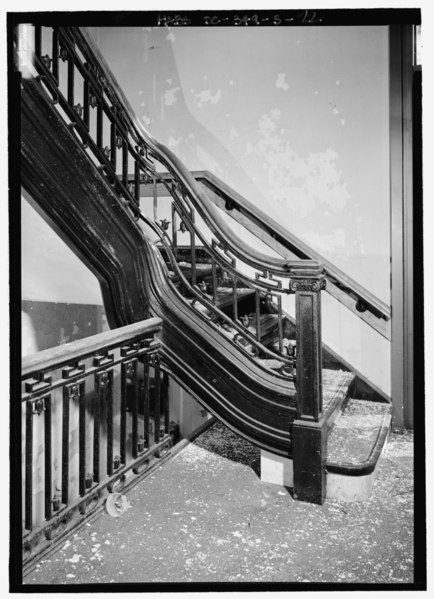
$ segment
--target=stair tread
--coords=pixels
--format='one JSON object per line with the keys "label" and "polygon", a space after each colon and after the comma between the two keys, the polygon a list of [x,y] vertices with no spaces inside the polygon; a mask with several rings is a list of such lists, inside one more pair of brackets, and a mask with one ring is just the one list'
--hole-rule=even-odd
{"label": "stair tread", "polygon": [[[217,300],[216,305],[220,308],[222,308],[233,304],[233,292],[232,288],[219,287],[217,290]],[[252,295],[256,292],[252,289],[248,288],[237,288],[237,299],[240,300]]]}
{"label": "stair tread", "polygon": [[[207,263],[196,263],[196,277],[199,278],[212,275],[212,265]],[[189,282],[192,278],[192,273],[191,264],[183,262],[179,262],[178,265],[183,275]],[[179,275],[175,272],[169,266],[169,277],[173,280],[179,279]]]}
{"label": "stair tread", "polygon": [[[232,305],[233,301],[233,296],[231,288],[220,288],[220,286],[217,290],[217,297],[215,302],[213,302],[213,296],[210,294],[205,294],[205,296],[208,300],[216,305],[219,309]],[[255,291],[247,288],[241,288],[237,290],[237,296],[239,300],[243,299],[253,294]],[[195,308],[201,312],[205,314],[209,314],[210,310],[199,302],[195,304]]]}
{"label": "stair tread", "polygon": [[384,425],[385,419],[391,412],[390,404],[350,398],[343,412],[334,424],[328,439],[328,453],[327,462],[331,463],[356,465],[367,461],[375,444],[380,430]]}
{"label": "stair tread", "polygon": [[323,368],[322,371],[323,399],[323,411],[325,411],[332,401],[339,395],[341,400],[343,401],[347,395],[349,386],[354,378],[354,374],[348,371],[327,369]]}

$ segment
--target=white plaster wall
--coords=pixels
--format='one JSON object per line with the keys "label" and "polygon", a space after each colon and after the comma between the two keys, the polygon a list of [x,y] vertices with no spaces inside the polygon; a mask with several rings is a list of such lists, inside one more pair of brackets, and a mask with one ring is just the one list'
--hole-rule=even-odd
{"label": "white plaster wall", "polygon": [[[91,31],[136,113],[151,134],[171,148],[190,170],[207,168],[316,249],[385,302],[390,302],[388,37],[386,27],[190,28],[121,28],[95,28]],[[389,344],[331,300],[325,298],[323,325],[324,340],[386,391],[390,393],[390,365]]]}
{"label": "white plaster wall", "polygon": [[21,204],[21,246],[22,300],[102,305],[102,296],[99,282],[93,274],[43,219],[23,196]]}

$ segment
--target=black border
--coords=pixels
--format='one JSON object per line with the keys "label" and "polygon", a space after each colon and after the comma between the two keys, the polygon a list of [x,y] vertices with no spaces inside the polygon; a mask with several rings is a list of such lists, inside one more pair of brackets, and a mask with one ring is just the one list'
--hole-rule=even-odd
{"label": "black border", "polygon": [[[20,402],[10,401],[10,537],[9,588],[10,593],[141,592],[186,592],[331,591],[410,591],[427,589],[425,448],[424,419],[424,339],[422,162],[421,73],[416,71],[414,81],[413,134],[414,192],[413,221],[414,232],[414,297],[418,299],[414,312],[414,378],[415,407],[418,411],[415,421],[415,512],[414,583],[401,584],[329,583],[124,583],[69,585],[22,585],[22,559],[20,526],[16,527],[14,523],[21,523],[21,485],[15,483],[21,479],[20,437],[13,432],[21,429]],[[14,71],[13,42],[14,27],[21,23],[73,26],[168,26],[174,27],[191,26],[236,26],[235,16],[246,17],[247,26],[377,26],[421,23],[421,9],[380,9],[258,10],[221,11],[216,10],[178,11],[67,11],[7,13],[8,115],[9,185],[9,241],[10,261],[9,265],[10,287],[10,390],[12,399],[20,397],[21,353],[21,330],[20,313],[21,289],[20,198],[20,131],[20,74]],[[259,14],[262,22],[258,25],[250,19]],[[276,14],[281,18],[278,24]]]}

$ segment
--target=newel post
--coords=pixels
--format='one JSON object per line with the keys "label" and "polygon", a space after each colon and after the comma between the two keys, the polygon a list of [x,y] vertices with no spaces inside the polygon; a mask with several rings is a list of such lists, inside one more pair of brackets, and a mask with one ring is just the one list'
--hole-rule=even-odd
{"label": "newel post", "polygon": [[320,269],[301,272],[291,278],[290,289],[295,292],[296,304],[296,333],[297,355],[296,371],[297,417],[293,424],[292,435],[294,499],[322,504],[325,498],[326,482],[325,466],[327,450],[327,440],[322,424],[322,359],[321,336],[321,290],[325,288],[325,278]]}

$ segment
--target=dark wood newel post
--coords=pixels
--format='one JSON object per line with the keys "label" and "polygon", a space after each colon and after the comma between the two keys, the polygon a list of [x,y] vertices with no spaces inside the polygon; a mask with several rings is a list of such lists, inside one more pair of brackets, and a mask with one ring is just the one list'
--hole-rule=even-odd
{"label": "dark wood newel post", "polygon": [[297,419],[293,422],[292,435],[294,490],[294,499],[321,504],[324,502],[326,484],[325,465],[327,449],[326,444],[327,440],[322,424],[322,362],[321,339],[321,292],[325,287],[325,278],[321,269],[301,272],[291,278],[290,287],[296,294],[296,319],[297,353],[296,376],[297,404]]}

